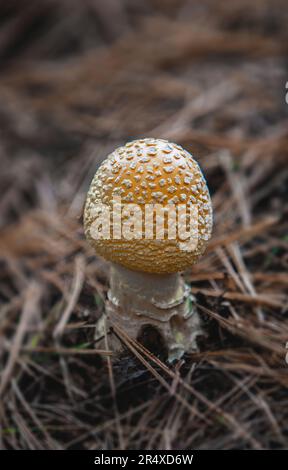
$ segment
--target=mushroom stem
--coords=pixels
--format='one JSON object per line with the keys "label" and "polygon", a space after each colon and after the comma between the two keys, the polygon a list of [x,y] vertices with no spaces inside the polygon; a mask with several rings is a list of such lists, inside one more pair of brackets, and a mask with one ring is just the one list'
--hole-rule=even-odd
{"label": "mushroom stem", "polygon": [[[111,267],[110,288],[106,310],[108,324],[115,324],[122,328],[130,337],[137,340],[154,353],[163,353],[171,361],[182,356],[185,351],[197,350],[196,338],[201,332],[199,318],[195,306],[195,301],[188,287],[179,273],[167,274],[153,274],[133,271],[113,263]],[[110,346],[116,350],[122,349],[120,342],[115,338]]]}

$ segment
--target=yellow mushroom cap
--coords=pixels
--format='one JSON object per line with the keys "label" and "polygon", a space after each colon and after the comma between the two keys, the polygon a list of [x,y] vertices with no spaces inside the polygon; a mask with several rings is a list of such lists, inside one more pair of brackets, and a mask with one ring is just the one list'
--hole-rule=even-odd
{"label": "yellow mushroom cap", "polygon": [[[84,212],[84,226],[86,236],[97,253],[106,259],[134,270],[153,273],[169,273],[182,271],[194,264],[203,253],[211,236],[212,228],[212,206],[206,181],[196,160],[180,146],[162,139],[147,138],[130,142],[117,149],[106,158],[96,172],[88,192]],[[144,210],[147,204],[160,204],[164,207],[176,207],[180,204],[191,204],[197,207],[197,242],[194,250],[183,249],[183,241],[179,236],[177,230],[175,239],[168,239],[166,229],[164,239],[146,239],[144,232],[145,219],[143,215],[143,238],[128,239],[123,236],[119,239],[114,237],[111,227],[110,238],[98,238],[94,236],[93,225],[97,217],[99,204],[107,205],[112,210],[117,195],[117,202],[121,198],[121,206],[136,204]],[[175,224],[179,224],[178,215]],[[164,227],[167,229],[167,219]]]}

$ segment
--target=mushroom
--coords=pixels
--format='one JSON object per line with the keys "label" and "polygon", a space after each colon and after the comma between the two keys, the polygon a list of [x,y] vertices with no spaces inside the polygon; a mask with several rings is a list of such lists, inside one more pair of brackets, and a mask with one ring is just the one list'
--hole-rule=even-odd
{"label": "mushroom", "polygon": [[[185,351],[197,350],[196,338],[201,332],[199,317],[195,305],[195,300],[180,273],[195,263],[204,252],[212,232],[212,209],[210,197],[205,179],[198,164],[191,154],[178,145],[162,139],[146,138],[133,141],[117,149],[106,158],[96,172],[88,192],[84,212],[84,225],[86,237],[97,253],[111,262],[110,286],[106,308],[105,321],[109,325],[121,327],[132,339],[136,339],[154,352],[164,352],[171,361],[182,356]],[[116,350],[121,348],[120,342],[115,337],[112,346]],[[103,322],[98,323],[98,334],[100,334]]]}

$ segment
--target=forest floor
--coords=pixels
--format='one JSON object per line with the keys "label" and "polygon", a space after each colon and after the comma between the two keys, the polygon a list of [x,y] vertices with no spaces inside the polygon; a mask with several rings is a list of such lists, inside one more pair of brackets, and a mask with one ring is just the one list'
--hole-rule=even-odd
{"label": "forest floor", "polygon": [[[189,1],[141,1],[11,0],[0,5],[0,186],[1,190],[0,213],[0,449],[259,449],[288,448],[288,314],[287,310],[288,262],[287,208],[288,106],[285,102],[288,46],[288,12],[286,2],[281,0]],[[184,275],[195,295],[205,334],[199,341],[199,351],[170,366],[122,337],[127,351],[117,359],[98,349],[94,342],[95,322],[103,312],[108,287],[107,264],[95,255],[84,238],[82,216],[85,195],[97,166],[113,149],[127,141],[145,136],[160,137],[179,143],[197,158],[205,173],[212,196],[215,218],[214,232],[206,256]]]}

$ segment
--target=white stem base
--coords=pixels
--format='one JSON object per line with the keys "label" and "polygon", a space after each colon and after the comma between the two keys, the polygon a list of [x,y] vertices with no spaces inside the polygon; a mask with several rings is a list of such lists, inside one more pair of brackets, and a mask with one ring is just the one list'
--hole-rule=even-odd
{"label": "white stem base", "polygon": [[[122,329],[132,338],[137,340],[154,353],[164,353],[170,362],[180,358],[186,352],[197,351],[196,337],[201,334],[200,320],[195,307],[195,301],[179,273],[160,275],[138,272],[129,270],[119,265],[113,264],[111,270],[110,289],[106,309],[108,327],[113,324],[118,326]],[[123,347],[117,338],[113,338],[112,345],[110,340],[110,347],[117,351]],[[96,333],[98,337],[103,334],[100,321]]]}

